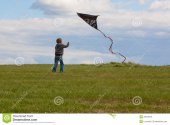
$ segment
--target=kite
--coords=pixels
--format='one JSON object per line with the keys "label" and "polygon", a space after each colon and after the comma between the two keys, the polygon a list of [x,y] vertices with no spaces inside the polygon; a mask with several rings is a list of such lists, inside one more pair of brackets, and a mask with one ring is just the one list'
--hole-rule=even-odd
{"label": "kite", "polygon": [[109,39],[111,43],[110,48],[109,46],[109,51],[113,54],[121,56],[123,59],[122,63],[124,63],[126,61],[126,57],[122,54],[118,52],[113,52],[112,47],[114,42],[112,38],[108,36],[99,29],[98,30],[97,19],[99,15],[92,15],[80,13],[77,13],[78,16],[82,19],[88,24],[92,27],[99,31],[104,37]]}

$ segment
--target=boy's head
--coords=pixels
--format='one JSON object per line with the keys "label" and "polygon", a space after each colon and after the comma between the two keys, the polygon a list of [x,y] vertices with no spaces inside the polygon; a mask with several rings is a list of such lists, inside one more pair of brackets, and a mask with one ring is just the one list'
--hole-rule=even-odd
{"label": "boy's head", "polygon": [[59,37],[56,41],[56,43],[62,43],[62,39],[60,38]]}

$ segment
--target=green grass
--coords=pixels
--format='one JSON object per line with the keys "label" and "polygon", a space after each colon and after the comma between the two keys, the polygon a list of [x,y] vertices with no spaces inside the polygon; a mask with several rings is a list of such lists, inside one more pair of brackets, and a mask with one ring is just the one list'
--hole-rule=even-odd
{"label": "green grass", "polygon": [[[105,64],[101,66],[89,65],[65,65],[65,72],[61,74],[59,73],[51,73],[51,65],[25,65],[20,67],[13,65],[0,66],[0,112],[3,113],[49,113],[106,113],[118,113],[116,112],[125,113],[149,113],[170,113],[170,66],[163,66],[159,67],[139,65],[131,63],[126,64],[113,63],[109,64]],[[136,96],[140,96],[142,99],[142,103],[139,105],[134,105],[131,100]],[[60,96],[64,99],[64,103],[60,105],[55,105],[54,100],[56,96]]]}

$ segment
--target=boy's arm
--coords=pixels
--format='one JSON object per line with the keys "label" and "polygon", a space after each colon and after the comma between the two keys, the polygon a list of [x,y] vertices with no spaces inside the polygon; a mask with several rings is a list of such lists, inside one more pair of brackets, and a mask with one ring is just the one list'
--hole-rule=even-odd
{"label": "boy's arm", "polygon": [[65,48],[69,47],[69,43],[68,41],[67,45],[64,45],[63,43],[63,48]]}

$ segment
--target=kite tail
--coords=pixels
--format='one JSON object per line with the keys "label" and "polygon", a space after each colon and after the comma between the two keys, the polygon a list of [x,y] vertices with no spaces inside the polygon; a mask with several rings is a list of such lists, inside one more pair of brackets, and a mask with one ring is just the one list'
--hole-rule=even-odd
{"label": "kite tail", "polygon": [[113,44],[113,39],[112,38],[108,36],[100,30],[98,28],[98,32],[99,30],[103,35],[104,37],[109,39],[111,42],[111,46],[110,44],[109,51],[113,54],[117,54],[124,58],[125,59],[121,62],[123,63],[126,61],[126,57],[122,54],[121,53],[113,52],[112,48]]}
{"label": "kite tail", "polygon": [[126,61],[126,57],[120,53],[117,53],[125,59],[121,62],[123,63]]}

